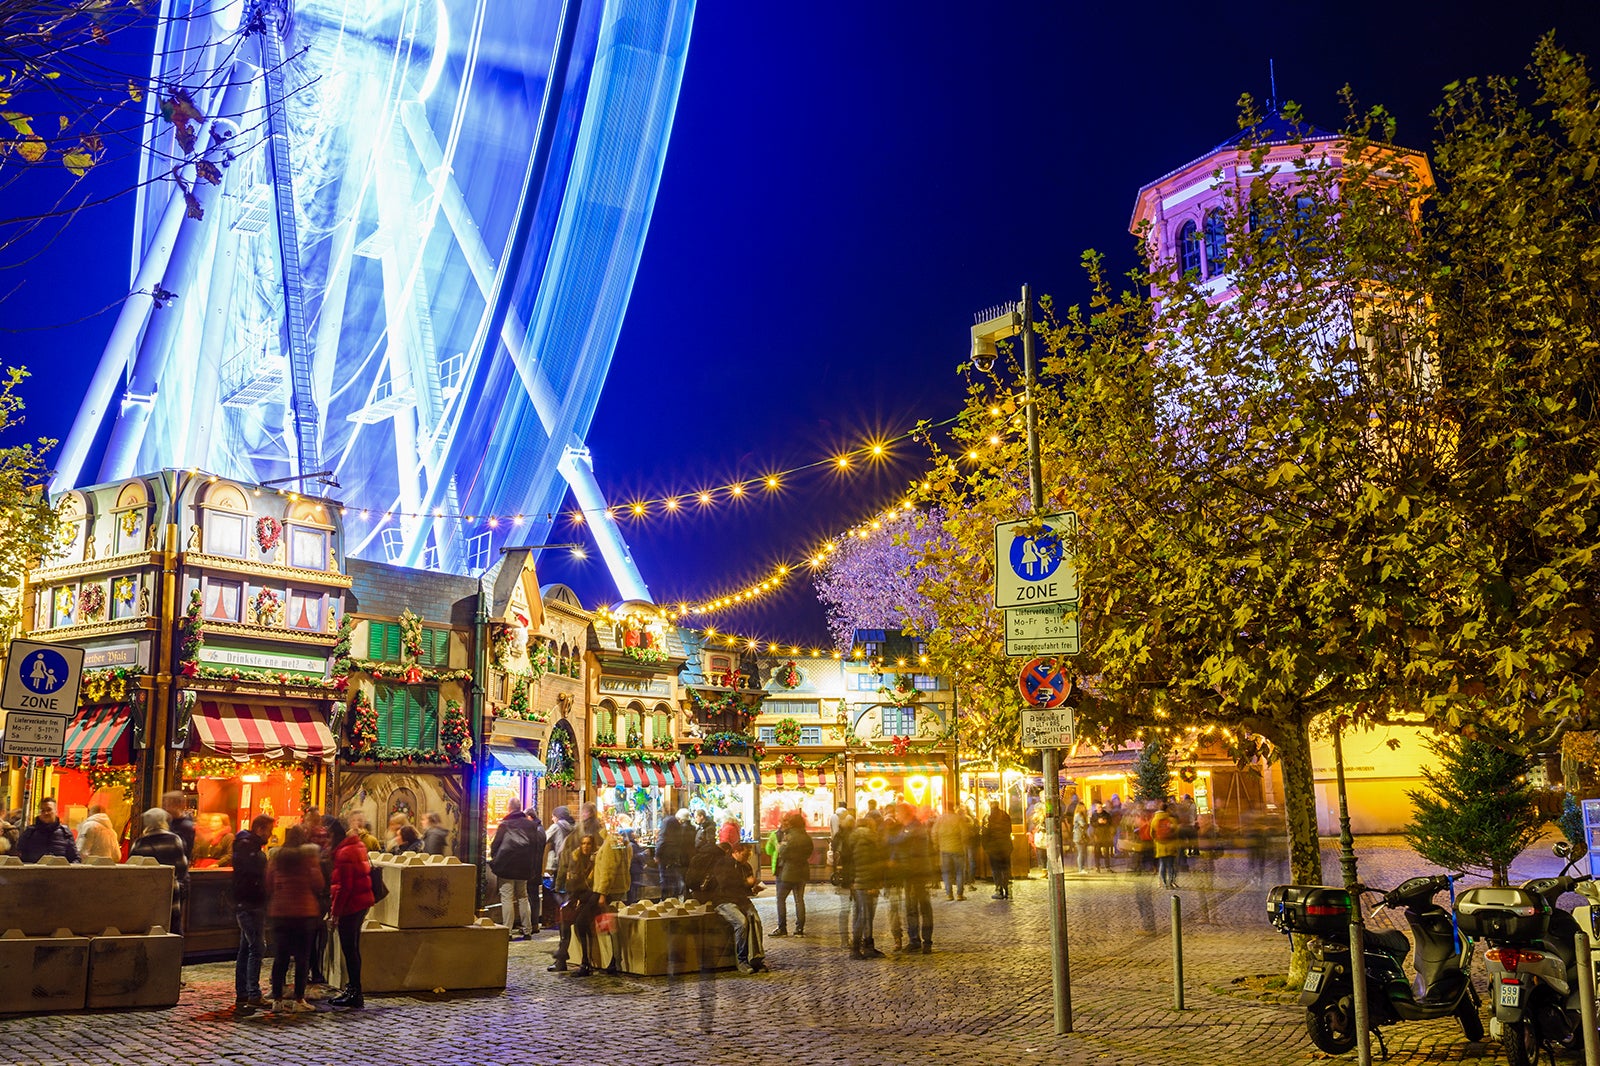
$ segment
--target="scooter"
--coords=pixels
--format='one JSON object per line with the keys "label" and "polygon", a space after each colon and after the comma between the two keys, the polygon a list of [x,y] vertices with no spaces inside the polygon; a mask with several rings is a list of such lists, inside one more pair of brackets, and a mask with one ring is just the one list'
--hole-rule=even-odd
{"label": "scooter", "polygon": [[[1455,905],[1460,928],[1487,944],[1485,955],[1493,1013],[1490,1030],[1504,1048],[1509,1066],[1534,1066],[1542,1046],[1553,1044],[1568,1052],[1580,1049],[1584,1040],[1579,1001],[1575,936],[1581,927],[1594,936],[1594,923],[1600,903],[1600,889],[1589,876],[1567,876],[1577,858],[1565,842],[1556,844],[1554,853],[1568,861],[1558,876],[1533,879],[1511,888],[1482,887],[1463,892]],[[1570,914],[1555,905],[1561,894],[1578,891],[1588,903]]]}
{"label": "scooter", "polygon": [[[1383,1043],[1379,1027],[1403,1022],[1456,1016],[1468,1041],[1480,1041],[1484,1035],[1477,994],[1470,980],[1471,941],[1456,934],[1450,911],[1432,902],[1434,896],[1451,885],[1452,877],[1443,874],[1411,878],[1383,895],[1375,912],[1401,907],[1418,944],[1414,980],[1407,977],[1403,964],[1412,947],[1405,934],[1397,930],[1365,930],[1363,972],[1367,987],[1369,1025]],[[1311,935],[1312,961],[1300,994],[1310,1038],[1319,1049],[1330,1054],[1346,1054],[1357,1042],[1349,930],[1352,911],[1352,894],[1341,887],[1277,886],[1268,895],[1269,921],[1282,932]],[[1357,885],[1358,892],[1378,891]]]}

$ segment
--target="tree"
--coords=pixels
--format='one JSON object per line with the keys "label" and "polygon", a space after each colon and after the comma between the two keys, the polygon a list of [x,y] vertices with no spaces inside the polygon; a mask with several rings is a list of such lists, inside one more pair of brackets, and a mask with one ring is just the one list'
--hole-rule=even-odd
{"label": "tree", "polygon": [[1442,737],[1428,745],[1440,762],[1438,768],[1423,770],[1425,789],[1407,792],[1417,809],[1406,831],[1406,839],[1421,857],[1442,868],[1487,874],[1496,886],[1506,886],[1511,861],[1537,839],[1545,821],[1526,778],[1533,761],[1527,756],[1476,740]]}
{"label": "tree", "polygon": [[1163,803],[1169,799],[1171,792],[1170,777],[1171,773],[1165,745],[1160,741],[1152,741],[1145,744],[1139,752],[1134,768],[1135,778],[1133,788],[1135,800]]}
{"label": "tree", "polygon": [[[45,482],[49,474],[43,455],[57,442],[42,437],[36,442],[0,446],[0,633],[11,633],[18,622],[20,608],[17,593],[21,575],[39,562],[58,541],[60,522],[45,493]],[[24,403],[18,388],[28,375],[22,368],[8,368],[0,385],[0,440],[16,432],[23,422]]]}
{"label": "tree", "polygon": [[903,521],[885,530],[857,530],[860,535],[841,538],[814,576],[815,590],[828,611],[829,627],[837,648],[848,654],[857,629],[887,629],[922,632],[932,623],[931,612],[911,572],[913,560],[933,535],[932,525]]}

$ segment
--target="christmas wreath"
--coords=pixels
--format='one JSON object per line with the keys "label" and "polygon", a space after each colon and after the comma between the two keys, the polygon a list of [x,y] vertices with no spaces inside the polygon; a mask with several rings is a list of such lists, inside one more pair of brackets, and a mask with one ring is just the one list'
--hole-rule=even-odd
{"label": "christmas wreath", "polygon": [[100,584],[85,584],[81,590],[79,604],[83,621],[91,622],[101,620],[105,605],[105,590]]}
{"label": "christmas wreath", "polygon": [[272,516],[264,516],[257,520],[255,528],[255,536],[262,553],[271,553],[279,543],[282,533],[282,524]]}
{"label": "christmas wreath", "polygon": [[773,736],[775,743],[782,746],[794,746],[800,744],[801,730],[799,723],[794,718],[784,718],[775,725]]}
{"label": "christmas wreath", "polygon": [[1198,778],[1197,769],[1192,766],[1184,766],[1179,769],[1178,775],[1183,782],[1188,783],[1192,783]]}
{"label": "christmas wreath", "polygon": [[795,661],[789,660],[775,673],[775,680],[786,689],[794,689],[800,685],[802,678]]}

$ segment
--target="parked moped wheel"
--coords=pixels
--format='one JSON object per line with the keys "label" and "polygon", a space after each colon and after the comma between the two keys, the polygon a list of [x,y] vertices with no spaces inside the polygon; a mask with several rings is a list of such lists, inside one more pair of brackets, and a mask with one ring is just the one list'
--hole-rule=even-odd
{"label": "parked moped wheel", "polygon": [[1348,997],[1341,998],[1306,1008],[1306,1022],[1310,1039],[1319,1050],[1332,1055],[1344,1054],[1355,1046],[1357,1038],[1353,1005]]}
{"label": "parked moped wheel", "polygon": [[1479,1042],[1483,1040],[1485,1033],[1483,1022],[1475,998],[1471,994],[1463,996],[1456,1010],[1456,1015],[1466,1039],[1471,1042]]}
{"label": "parked moped wheel", "polygon": [[1526,1020],[1503,1025],[1501,1039],[1508,1066],[1536,1066],[1539,1050],[1537,1035],[1532,1024]]}

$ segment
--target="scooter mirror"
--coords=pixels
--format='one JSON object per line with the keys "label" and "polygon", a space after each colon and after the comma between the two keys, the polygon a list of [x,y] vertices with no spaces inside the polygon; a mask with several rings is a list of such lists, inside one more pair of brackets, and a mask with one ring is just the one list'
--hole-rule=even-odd
{"label": "scooter mirror", "polygon": [[1572,849],[1570,843],[1566,841],[1559,841],[1553,845],[1552,850],[1553,854],[1558,857],[1567,858],[1571,855]]}

